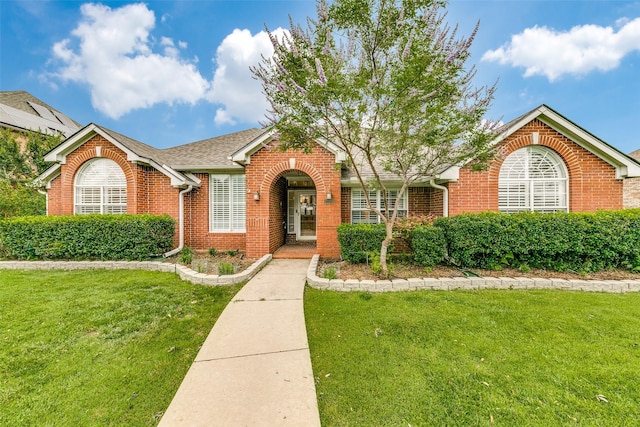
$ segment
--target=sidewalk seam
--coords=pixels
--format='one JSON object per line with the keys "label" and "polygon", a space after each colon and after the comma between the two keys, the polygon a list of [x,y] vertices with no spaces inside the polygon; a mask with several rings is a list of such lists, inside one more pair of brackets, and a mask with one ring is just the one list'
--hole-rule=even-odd
{"label": "sidewalk seam", "polygon": [[248,357],[252,357],[265,355],[278,354],[301,351],[309,351],[309,347],[304,347],[302,348],[293,349],[274,351],[268,352],[247,354],[235,356],[222,357],[216,358],[199,360],[195,360],[194,363],[209,362],[214,361],[236,359]]}

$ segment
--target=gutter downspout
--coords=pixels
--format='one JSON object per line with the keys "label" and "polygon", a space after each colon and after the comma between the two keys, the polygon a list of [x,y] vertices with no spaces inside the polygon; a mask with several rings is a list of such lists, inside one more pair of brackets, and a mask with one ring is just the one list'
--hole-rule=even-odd
{"label": "gutter downspout", "polygon": [[181,191],[179,194],[179,243],[178,247],[164,254],[165,258],[169,257],[179,252],[183,249],[184,245],[184,194],[185,194],[193,190],[193,185],[189,185],[186,189]]}
{"label": "gutter downspout", "polygon": [[448,217],[449,215],[448,188],[444,186],[436,184],[434,179],[429,180],[429,185],[432,187],[443,191],[443,217]]}

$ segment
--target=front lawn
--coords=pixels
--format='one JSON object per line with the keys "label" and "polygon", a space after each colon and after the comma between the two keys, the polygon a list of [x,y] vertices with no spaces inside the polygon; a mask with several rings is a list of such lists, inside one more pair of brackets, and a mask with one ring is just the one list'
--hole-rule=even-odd
{"label": "front lawn", "polygon": [[640,426],[640,294],[581,293],[564,291],[512,291],[444,292],[430,291],[380,294],[338,293],[307,288],[305,295],[306,320],[322,424],[329,426],[515,426]]}
{"label": "front lawn", "polygon": [[0,271],[0,425],[12,426],[47,425],[106,426],[143,426],[156,424],[169,404],[213,324],[239,287],[209,287],[183,282],[174,274],[140,271]]}

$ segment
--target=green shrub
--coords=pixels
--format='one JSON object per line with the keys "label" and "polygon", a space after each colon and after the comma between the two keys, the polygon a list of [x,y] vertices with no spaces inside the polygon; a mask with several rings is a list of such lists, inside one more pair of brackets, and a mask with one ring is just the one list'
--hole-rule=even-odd
{"label": "green shrub", "polygon": [[[340,246],[342,259],[355,263],[359,263],[367,261],[369,253],[374,252],[379,253],[382,242],[386,235],[385,224],[341,224],[338,228],[338,239]],[[391,253],[392,249],[390,244],[389,253]]]}
{"label": "green shrub", "polygon": [[213,247],[208,249],[208,252],[210,256],[215,256],[218,252],[216,248]]}
{"label": "green shrub", "polygon": [[184,264],[186,265],[190,265],[192,263],[193,259],[193,253],[192,249],[186,246],[185,246],[180,253],[179,261]]}
{"label": "green shrub", "polygon": [[614,268],[634,269],[640,265],[640,210],[622,210],[618,211],[601,211],[590,213],[565,213],[545,214],[528,212],[512,214],[493,213],[465,214],[436,220],[435,225],[443,230],[447,244],[448,255],[462,267],[495,269],[507,266],[518,268],[522,265],[559,271],[591,272]]}
{"label": "green shrub", "polygon": [[160,216],[152,215],[122,215],[35,216],[8,218],[0,221],[0,252],[11,258],[32,260],[39,259],[103,260],[140,260],[159,256],[171,249],[173,245],[175,221],[167,215]]}
{"label": "green shrub", "polygon": [[322,278],[326,279],[333,280],[338,278],[337,272],[335,267],[328,267],[322,270]]}
{"label": "green shrub", "polygon": [[229,275],[234,274],[235,270],[235,269],[234,265],[228,262],[223,261],[219,263],[218,268],[218,274],[221,275]]}
{"label": "green shrub", "polygon": [[409,240],[412,250],[414,261],[419,265],[427,267],[432,267],[442,262],[444,258],[446,244],[443,231],[441,228],[429,226],[418,226],[409,232]]}

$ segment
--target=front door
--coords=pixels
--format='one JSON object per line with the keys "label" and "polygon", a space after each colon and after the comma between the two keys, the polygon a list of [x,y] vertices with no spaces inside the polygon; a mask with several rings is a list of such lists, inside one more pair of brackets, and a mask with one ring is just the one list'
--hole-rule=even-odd
{"label": "front door", "polygon": [[296,236],[298,240],[316,240],[316,216],[317,212],[316,199],[316,193],[309,191],[296,192],[296,226],[297,231]]}

